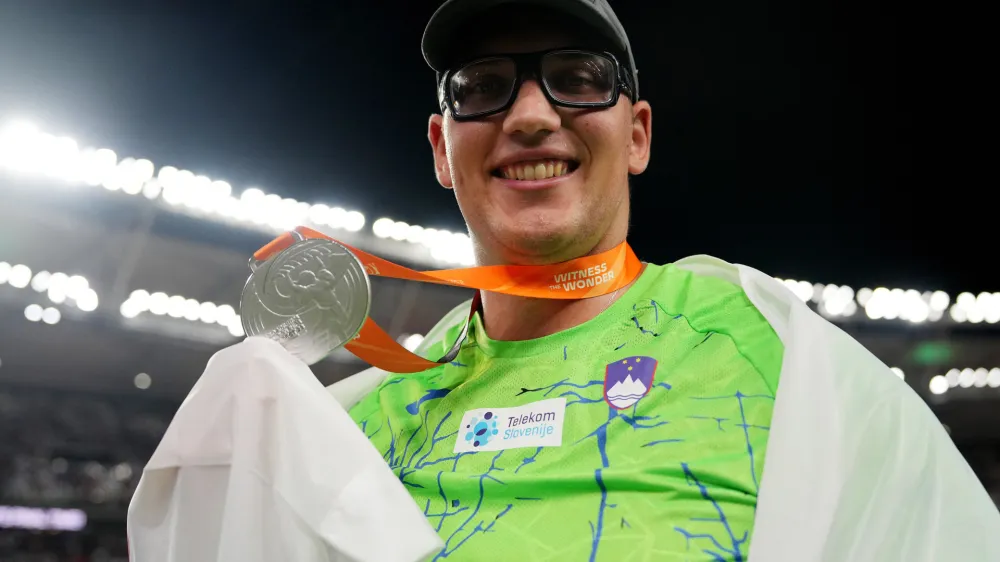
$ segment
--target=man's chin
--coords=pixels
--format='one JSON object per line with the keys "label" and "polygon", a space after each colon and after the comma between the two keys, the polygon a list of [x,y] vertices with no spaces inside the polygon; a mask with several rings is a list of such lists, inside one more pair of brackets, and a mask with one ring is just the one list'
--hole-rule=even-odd
{"label": "man's chin", "polygon": [[578,257],[588,251],[587,244],[583,243],[588,237],[577,228],[573,228],[568,225],[519,225],[505,233],[500,239],[505,252],[501,258],[505,263],[531,265],[557,263]]}

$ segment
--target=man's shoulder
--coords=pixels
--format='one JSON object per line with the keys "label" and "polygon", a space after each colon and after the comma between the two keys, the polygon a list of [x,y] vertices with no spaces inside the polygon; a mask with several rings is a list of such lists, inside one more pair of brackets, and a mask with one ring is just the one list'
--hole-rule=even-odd
{"label": "man's shoulder", "polygon": [[642,294],[635,296],[641,299],[651,299],[668,312],[683,316],[694,325],[707,325],[729,324],[733,322],[768,323],[750,299],[739,283],[726,278],[683,267],[683,263],[669,263],[662,265],[649,264],[644,274],[651,277],[648,283],[643,284]]}
{"label": "man's shoulder", "polygon": [[730,339],[737,352],[752,364],[772,391],[777,387],[785,347],[773,327],[743,289],[738,280],[706,271],[686,268],[684,261],[662,265],[648,265],[646,274],[652,277],[643,287],[642,293],[633,297],[641,306],[646,300],[673,319],[682,319],[694,330],[705,335],[718,334]]}

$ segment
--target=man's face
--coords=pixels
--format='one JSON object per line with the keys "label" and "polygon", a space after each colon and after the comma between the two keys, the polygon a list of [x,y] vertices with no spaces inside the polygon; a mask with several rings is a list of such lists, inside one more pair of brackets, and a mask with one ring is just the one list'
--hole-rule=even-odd
{"label": "man's face", "polygon": [[[438,180],[443,186],[454,189],[461,210],[472,234],[480,264],[511,263],[552,263],[609,248],[624,239],[628,225],[628,175],[641,173],[648,163],[651,128],[651,109],[644,100],[633,105],[623,94],[615,107],[597,110],[551,106],[535,79],[524,81],[510,110],[480,120],[457,122],[449,114],[431,116],[429,132]],[[547,49],[579,45],[572,36],[547,25],[536,29],[521,27],[518,31],[492,33],[467,54],[473,56],[503,53],[535,52]],[[545,180],[516,179],[535,176],[534,171],[544,171]],[[532,21],[516,18],[507,21]],[[562,175],[546,177],[561,171]]]}

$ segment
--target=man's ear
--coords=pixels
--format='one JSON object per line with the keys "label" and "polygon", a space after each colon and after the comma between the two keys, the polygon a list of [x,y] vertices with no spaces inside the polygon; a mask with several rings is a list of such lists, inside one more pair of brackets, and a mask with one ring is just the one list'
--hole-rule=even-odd
{"label": "man's ear", "polygon": [[444,187],[449,189],[453,188],[453,182],[447,156],[447,150],[444,132],[444,116],[436,113],[431,115],[428,125],[428,139],[431,145],[434,159],[435,172],[438,182]]}
{"label": "man's ear", "polygon": [[646,100],[641,100],[632,105],[632,123],[631,140],[629,150],[629,173],[634,174],[641,174],[647,168],[650,158],[652,117],[650,104]]}

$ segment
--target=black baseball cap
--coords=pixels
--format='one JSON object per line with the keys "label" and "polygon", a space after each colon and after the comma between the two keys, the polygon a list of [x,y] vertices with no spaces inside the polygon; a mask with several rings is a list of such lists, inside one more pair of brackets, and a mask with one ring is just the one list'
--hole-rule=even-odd
{"label": "black baseball cap", "polygon": [[424,31],[422,42],[423,56],[428,65],[439,74],[444,73],[452,62],[452,49],[456,34],[465,31],[462,26],[471,17],[502,5],[541,7],[575,18],[595,30],[617,50],[627,56],[627,64],[632,75],[635,99],[638,99],[638,72],[635,65],[632,49],[623,26],[606,0],[448,0],[433,13]]}

